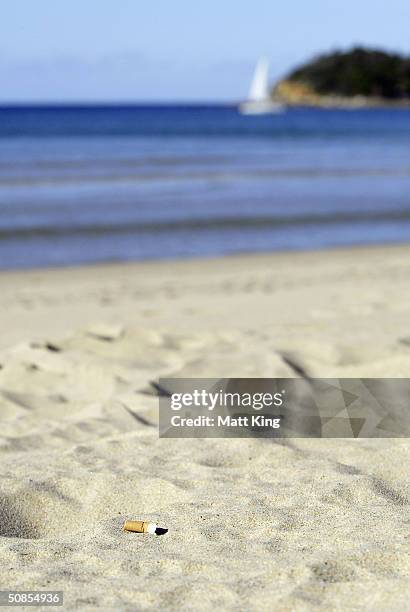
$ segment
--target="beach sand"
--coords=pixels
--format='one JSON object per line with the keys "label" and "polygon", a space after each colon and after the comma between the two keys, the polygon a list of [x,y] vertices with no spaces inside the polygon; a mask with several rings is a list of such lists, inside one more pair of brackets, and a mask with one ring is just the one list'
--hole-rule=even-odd
{"label": "beach sand", "polygon": [[[3,272],[0,276],[1,331],[0,338],[0,589],[65,590],[65,609],[320,610],[403,610],[408,608],[410,563],[408,554],[409,442],[404,439],[291,439],[283,440],[157,439],[157,398],[149,392],[149,383],[161,375],[187,377],[252,377],[293,376],[293,362],[315,377],[407,377],[410,373],[410,247],[379,247],[321,252],[242,256],[214,260],[108,265],[70,269]],[[155,520],[169,532],[161,537],[122,532],[124,519]]]}

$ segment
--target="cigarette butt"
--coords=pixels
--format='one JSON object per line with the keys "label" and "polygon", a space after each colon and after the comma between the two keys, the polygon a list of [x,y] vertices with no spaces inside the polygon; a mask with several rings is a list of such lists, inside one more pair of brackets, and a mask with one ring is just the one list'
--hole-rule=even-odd
{"label": "cigarette butt", "polygon": [[128,531],[139,533],[143,533],[154,534],[157,528],[157,524],[152,522],[144,521],[140,521],[125,521],[123,528],[123,530]]}

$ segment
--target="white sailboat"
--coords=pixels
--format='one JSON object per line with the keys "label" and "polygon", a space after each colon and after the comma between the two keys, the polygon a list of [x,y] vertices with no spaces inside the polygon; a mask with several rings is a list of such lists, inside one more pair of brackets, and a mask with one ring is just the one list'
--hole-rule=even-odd
{"label": "white sailboat", "polygon": [[269,60],[265,57],[263,57],[258,60],[251,85],[248,100],[239,105],[239,110],[242,114],[249,115],[255,115],[284,112],[283,111],[285,107],[281,104],[272,100],[270,95],[268,78],[269,68]]}

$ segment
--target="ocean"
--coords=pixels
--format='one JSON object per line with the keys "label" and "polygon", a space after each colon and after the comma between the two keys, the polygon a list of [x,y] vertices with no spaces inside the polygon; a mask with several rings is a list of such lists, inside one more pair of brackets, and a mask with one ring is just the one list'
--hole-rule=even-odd
{"label": "ocean", "polygon": [[231,253],[302,249],[319,249],[342,245],[410,242],[410,110],[345,110],[293,109],[277,115],[241,116],[233,106],[25,106],[0,108],[0,268],[18,268],[69,265],[97,262],[216,256]]}

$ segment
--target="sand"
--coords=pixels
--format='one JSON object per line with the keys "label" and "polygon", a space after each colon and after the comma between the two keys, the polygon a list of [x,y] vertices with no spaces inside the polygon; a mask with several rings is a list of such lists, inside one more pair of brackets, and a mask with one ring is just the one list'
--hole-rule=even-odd
{"label": "sand", "polygon": [[[408,554],[409,442],[405,439],[314,440],[308,439],[277,440],[157,439],[157,401],[148,384],[160,376],[293,376],[292,363],[302,365],[311,376],[359,376],[404,377],[410,374],[410,247],[384,247],[305,253],[232,257],[218,260],[111,265],[58,270],[3,272],[0,276],[1,333],[0,338],[0,589],[63,589],[66,609],[145,610],[403,610],[408,608],[410,563]],[[154,520],[170,531],[161,537],[122,532],[124,519]]]}

